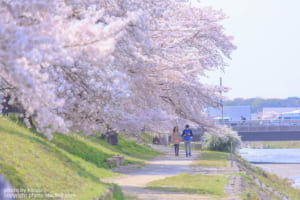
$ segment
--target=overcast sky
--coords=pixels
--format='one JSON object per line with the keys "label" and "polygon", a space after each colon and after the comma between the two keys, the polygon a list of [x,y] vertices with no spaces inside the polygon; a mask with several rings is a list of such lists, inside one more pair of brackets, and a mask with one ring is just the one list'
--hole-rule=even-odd
{"label": "overcast sky", "polygon": [[234,36],[234,43],[238,48],[232,55],[232,60],[228,62],[229,66],[224,73],[212,73],[209,82],[219,84],[219,77],[223,76],[223,84],[231,88],[231,91],[225,95],[231,99],[238,97],[249,98],[253,97],[274,98],[283,98],[295,96],[300,97],[300,0],[216,0],[203,0],[201,5],[211,5],[217,9],[221,8],[230,17],[223,22],[227,34]]}

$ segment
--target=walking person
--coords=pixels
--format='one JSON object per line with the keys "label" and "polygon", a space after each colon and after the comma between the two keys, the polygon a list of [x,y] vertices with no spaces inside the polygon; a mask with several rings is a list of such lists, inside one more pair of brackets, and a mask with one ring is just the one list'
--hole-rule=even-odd
{"label": "walking person", "polygon": [[175,151],[175,156],[179,156],[179,146],[181,137],[179,133],[178,126],[175,126],[173,129],[173,140]]}
{"label": "walking person", "polygon": [[186,155],[187,158],[188,156],[191,157],[191,138],[193,135],[191,128],[190,130],[188,123],[185,127],[181,136],[184,137],[184,140]]}

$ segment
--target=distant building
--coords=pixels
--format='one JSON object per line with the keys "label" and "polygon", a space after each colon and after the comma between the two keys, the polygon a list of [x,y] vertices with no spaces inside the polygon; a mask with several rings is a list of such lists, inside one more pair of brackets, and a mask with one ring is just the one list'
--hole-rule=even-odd
{"label": "distant building", "polygon": [[258,120],[259,118],[259,117],[258,113],[251,113],[251,120]]}
{"label": "distant building", "polygon": [[[224,106],[223,109],[223,118],[225,118],[235,121],[241,120],[241,116],[242,117],[246,118],[246,120],[250,120],[251,118],[251,110],[250,106]],[[211,119],[215,118],[219,118],[222,117],[222,113],[221,109],[220,109],[209,107],[206,111]]]}
{"label": "distant building", "polygon": [[266,120],[270,120],[274,119],[278,116],[284,112],[291,112],[296,110],[300,110],[300,107],[265,107],[264,109],[263,107],[262,118],[262,119]]}

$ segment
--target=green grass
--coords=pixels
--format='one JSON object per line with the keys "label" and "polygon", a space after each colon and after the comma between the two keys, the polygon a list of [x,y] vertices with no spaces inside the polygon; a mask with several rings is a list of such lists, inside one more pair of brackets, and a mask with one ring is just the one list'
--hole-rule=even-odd
{"label": "green grass", "polygon": [[300,141],[262,141],[258,142],[247,142],[243,144],[243,147],[257,148],[270,149],[281,148],[296,149],[300,149]]}
{"label": "green grass", "polygon": [[[150,147],[147,145],[141,145],[135,142],[128,139],[123,135],[119,135],[118,140],[118,145],[111,145],[106,142],[106,139],[103,139],[100,137],[90,140],[93,142],[99,145],[99,144],[103,147],[124,156],[128,158],[128,160],[134,161],[136,159],[144,160],[144,161],[150,159],[151,159],[161,154],[160,153],[160,152],[154,150]],[[134,158],[136,158],[135,159],[131,159]]]}
{"label": "green grass", "polygon": [[287,179],[283,179],[278,177],[277,175],[269,173],[260,168],[256,167],[254,170],[255,176],[260,180],[269,186],[276,189],[276,191],[277,191],[282,194],[287,194],[294,198],[292,199],[300,199],[300,190],[296,190],[296,189],[292,187],[290,181]]}
{"label": "green grass", "polygon": [[34,188],[42,191],[42,193],[47,193],[52,194],[59,193],[70,194],[74,195],[75,199],[90,199],[97,198],[102,194],[104,194],[109,186],[111,185],[100,182],[100,178],[113,176],[111,171],[99,168],[98,168],[78,157],[75,157],[67,152],[57,147],[48,141],[36,136],[27,129],[19,126],[7,119],[0,117],[0,148],[1,156],[0,160],[1,172],[11,183],[14,188]]}
{"label": "green grass", "polygon": [[210,151],[203,151],[200,156],[201,159],[204,160],[228,160],[228,156],[229,154],[224,152]]}
{"label": "green grass", "polygon": [[150,189],[156,189],[161,190],[181,192],[192,193],[211,195],[215,196],[217,198],[226,196],[224,193],[224,186],[228,184],[228,177],[224,175],[203,175],[197,174],[193,175],[185,174],[181,174],[176,176],[166,178],[161,180],[153,181],[147,184],[147,188]]}
{"label": "green grass", "polygon": [[143,139],[146,144],[152,144],[154,136],[149,133],[146,132],[139,135],[142,139]]}
{"label": "green grass", "polygon": [[[125,155],[126,163],[133,162],[142,162],[159,154],[159,152],[153,151],[150,147],[139,145],[121,136],[119,139],[119,145],[113,146],[106,143],[106,141],[96,138],[87,138],[79,135],[71,136],[54,133],[54,139],[50,142],[42,135],[25,127],[22,123],[17,124],[8,118],[0,117],[0,171],[11,184],[15,188],[32,188],[40,190],[42,194],[56,194],[54,193],[72,194],[74,199],[82,200],[100,198],[100,196],[106,194],[107,190],[113,186],[111,184],[103,183],[101,179],[119,175],[109,170],[110,166],[105,163],[106,159],[114,155]],[[118,187],[113,199],[125,199],[122,193]],[[32,199],[40,199],[38,198],[29,198]]]}
{"label": "green grass", "polygon": [[227,161],[219,161],[215,160],[217,161],[209,160],[203,160],[201,161],[196,163],[192,166],[203,167],[229,167],[229,162]]}
{"label": "green grass", "polygon": [[127,200],[137,200],[137,196],[129,194],[124,194],[124,199]]}
{"label": "green grass", "polygon": [[229,167],[228,155],[230,154],[224,152],[210,151],[202,151],[200,157],[200,161],[194,164],[193,165],[193,166],[202,167]]}
{"label": "green grass", "polygon": [[125,199],[125,198],[120,186],[116,185],[114,185],[115,189],[115,191],[114,191],[112,199],[117,200],[121,200]]}
{"label": "green grass", "polygon": [[[8,182],[13,186],[11,187],[18,188],[24,188],[26,187],[23,180],[22,179],[21,175],[18,173],[14,167],[5,163],[0,163],[0,173],[3,174],[8,174],[11,176],[7,176]],[[1,162],[1,158],[0,160]]]}
{"label": "green grass", "polygon": [[97,167],[102,168],[109,168],[112,167],[105,163],[105,160],[113,156],[113,154],[109,154],[102,151],[81,141],[75,139],[74,137],[56,133],[52,141],[56,146],[68,152],[89,162],[94,163]]}
{"label": "green grass", "polygon": [[[247,174],[241,174],[241,176],[243,176],[247,182],[249,186],[248,190],[244,192],[243,197],[245,197],[245,199],[255,199],[256,195],[254,195],[260,192],[259,190],[263,190],[263,189],[257,186],[251,177],[254,177],[259,180],[259,182],[263,183],[269,187],[273,189],[272,190],[289,197],[289,199],[295,199],[299,200],[300,198],[300,190],[295,188],[291,186],[291,182],[287,179],[283,179],[274,174],[269,173],[258,167],[252,165],[241,157],[242,156],[237,156],[237,161],[241,166],[246,173]],[[272,196],[272,199],[279,199],[276,195],[269,191],[264,191],[267,193],[271,196]]]}

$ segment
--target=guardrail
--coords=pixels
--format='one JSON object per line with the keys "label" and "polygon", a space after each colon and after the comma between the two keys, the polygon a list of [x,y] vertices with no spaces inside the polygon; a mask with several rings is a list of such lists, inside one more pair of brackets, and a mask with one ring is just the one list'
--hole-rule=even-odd
{"label": "guardrail", "polygon": [[282,121],[276,120],[247,120],[243,121],[226,121],[219,124],[222,124],[230,127],[234,130],[240,132],[281,132],[296,131],[300,131],[300,120],[286,120]]}

